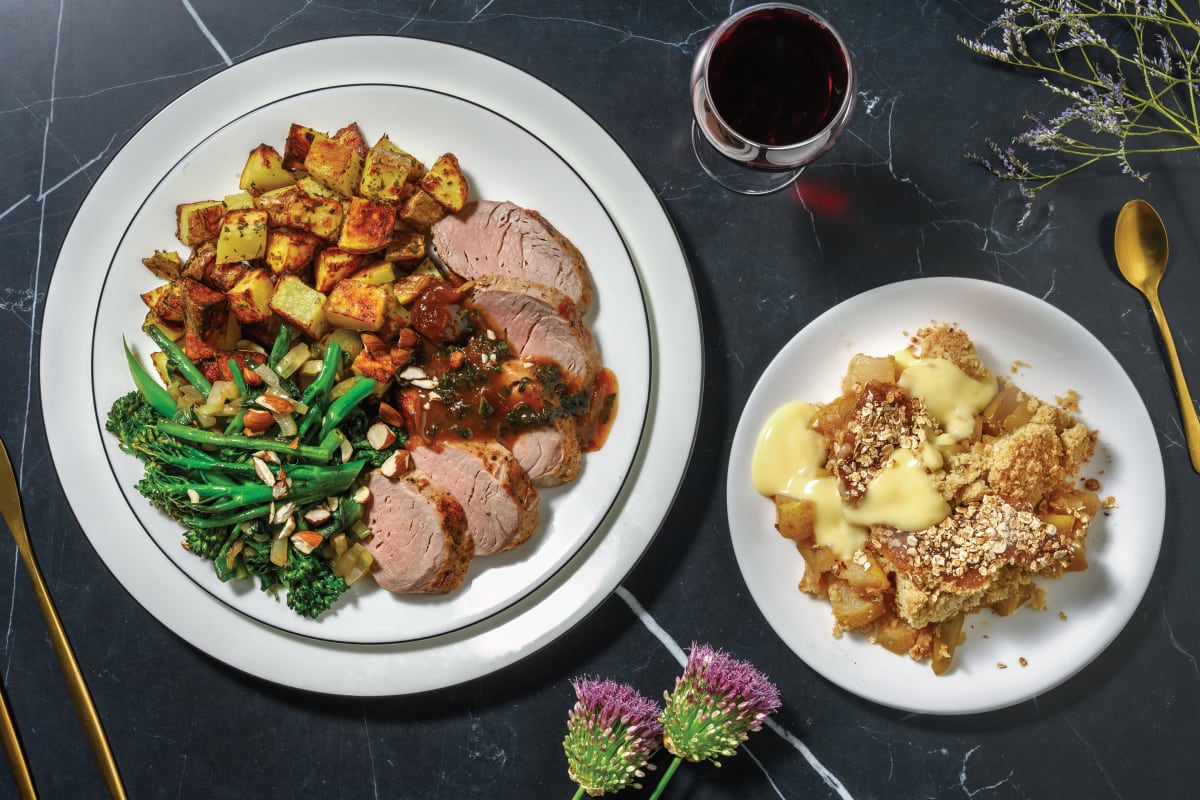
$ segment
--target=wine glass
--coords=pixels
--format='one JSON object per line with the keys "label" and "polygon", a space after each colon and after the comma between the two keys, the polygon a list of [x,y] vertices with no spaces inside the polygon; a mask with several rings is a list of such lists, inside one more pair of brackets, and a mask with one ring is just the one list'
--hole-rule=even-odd
{"label": "wine glass", "polygon": [[830,149],[847,125],[855,102],[856,77],[849,50],[838,32],[823,18],[804,7],[783,3],[765,3],[746,8],[725,20],[712,31],[698,52],[691,73],[691,98],[694,116],[692,128],[693,149],[706,174],[731,191],[752,195],[771,193],[794,183],[805,166]]}

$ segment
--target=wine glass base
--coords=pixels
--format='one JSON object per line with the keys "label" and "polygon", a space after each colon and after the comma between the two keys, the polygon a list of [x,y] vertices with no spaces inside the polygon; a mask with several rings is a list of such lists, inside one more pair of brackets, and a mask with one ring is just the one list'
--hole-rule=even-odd
{"label": "wine glass base", "polygon": [[785,171],[764,170],[743,166],[723,155],[712,146],[705,137],[698,124],[693,120],[692,129],[692,143],[695,156],[706,174],[723,187],[736,193],[747,195],[764,195],[779,191],[793,184],[803,171],[803,167]]}

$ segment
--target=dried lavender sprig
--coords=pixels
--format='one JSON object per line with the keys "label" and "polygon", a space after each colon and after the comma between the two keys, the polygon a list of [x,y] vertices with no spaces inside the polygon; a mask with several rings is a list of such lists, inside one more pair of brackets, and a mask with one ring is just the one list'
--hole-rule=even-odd
{"label": "dried lavender sprig", "polygon": [[629,686],[609,680],[581,677],[572,681],[578,700],[568,715],[568,731],[563,744],[568,763],[569,775],[580,787],[575,796],[576,800],[586,793],[591,796],[598,796],[630,786],[641,788],[637,780],[645,776],[645,770],[655,769],[648,761],[659,748],[662,726],[659,721],[660,707]]}
{"label": "dried lavender sprig", "polygon": [[[1146,176],[1131,165],[1130,156],[1200,149],[1200,115],[1196,96],[1200,91],[1200,22],[1188,16],[1176,0],[1003,0],[1004,10],[975,40],[958,39],[976,54],[1042,75],[1042,85],[1067,103],[1066,108],[1046,122],[1029,114],[1034,126],[1011,140],[1017,146],[1048,154],[1038,167],[1018,156],[1016,149],[987,142],[991,156],[967,155],[997,176],[1019,182],[1027,203],[1019,225],[1027,220],[1038,192],[1066,176],[1104,160],[1114,160],[1125,173],[1144,180]],[[1064,163],[1053,156],[1069,156],[1075,163]],[[1182,143],[1163,142],[1172,137],[1182,137]]]}
{"label": "dried lavender sprig", "polygon": [[665,694],[666,702],[662,716],[664,748],[675,756],[649,800],[659,798],[682,761],[708,761],[719,767],[719,757],[733,756],[750,733],[760,730],[766,717],[778,709],[780,702],[778,690],[768,678],[747,662],[738,660],[724,651],[693,643],[683,674],[677,679],[673,691]]}

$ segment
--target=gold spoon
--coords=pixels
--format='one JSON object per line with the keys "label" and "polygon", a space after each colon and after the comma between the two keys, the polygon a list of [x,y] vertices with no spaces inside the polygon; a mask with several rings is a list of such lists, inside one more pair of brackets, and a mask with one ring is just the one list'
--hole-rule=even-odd
{"label": "gold spoon", "polygon": [[1128,282],[1140,291],[1148,300],[1164,341],[1177,392],[1183,426],[1193,469],[1200,474],[1200,423],[1190,395],[1166,317],[1158,297],[1158,285],[1165,271],[1168,257],[1168,243],[1166,229],[1160,217],[1149,203],[1136,198],[1125,204],[1117,219],[1114,236],[1114,250],[1119,269]]}
{"label": "gold spoon", "polygon": [[0,439],[0,512],[11,531],[32,583],[44,621],[66,680],[68,690],[84,729],[87,740],[100,769],[108,791],[115,800],[123,800],[127,797],[112,753],[99,716],[35,557],[26,525],[18,483],[5,445]]}

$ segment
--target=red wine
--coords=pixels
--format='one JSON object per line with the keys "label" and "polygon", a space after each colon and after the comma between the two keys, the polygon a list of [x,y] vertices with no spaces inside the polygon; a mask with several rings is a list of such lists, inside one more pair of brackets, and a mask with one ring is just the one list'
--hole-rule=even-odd
{"label": "red wine", "polygon": [[793,145],[816,136],[834,119],[842,105],[849,84],[847,56],[835,34],[818,21],[796,10],[773,8],[753,13],[738,22],[715,43],[708,66],[708,89],[713,107],[731,129],[751,142],[773,146]]}

